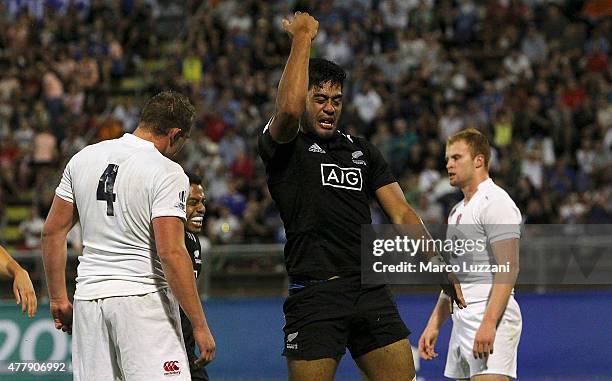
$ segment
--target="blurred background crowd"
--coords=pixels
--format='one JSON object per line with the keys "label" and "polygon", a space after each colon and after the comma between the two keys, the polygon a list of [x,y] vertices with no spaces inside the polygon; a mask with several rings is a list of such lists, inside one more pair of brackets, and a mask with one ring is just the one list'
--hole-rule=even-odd
{"label": "blurred background crowd", "polygon": [[[282,29],[281,20],[300,10],[312,13],[321,22],[311,55],[333,60],[347,69],[341,127],[348,134],[366,136],[386,157],[408,200],[427,223],[443,223],[449,207],[462,197],[447,184],[444,155],[445,138],[462,129],[472,127],[486,134],[494,146],[491,173],[495,182],[507,189],[520,208],[527,223],[612,223],[610,196],[612,179],[612,68],[610,60],[612,21],[607,1],[477,0],[429,0],[245,1],[104,0],[0,0],[0,217],[3,243],[16,248],[38,248],[40,230],[67,159],[86,145],[134,131],[144,100],[161,90],[171,88],[188,94],[197,108],[197,120],[190,139],[177,160],[189,171],[200,175],[208,190],[207,234],[212,244],[283,242],[284,235],[279,215],[267,191],[265,175],[256,147],[257,136],[273,112],[276,89],[291,44]],[[377,206],[372,204],[374,223],[386,221]],[[80,240],[76,231],[71,241],[77,248]]]}

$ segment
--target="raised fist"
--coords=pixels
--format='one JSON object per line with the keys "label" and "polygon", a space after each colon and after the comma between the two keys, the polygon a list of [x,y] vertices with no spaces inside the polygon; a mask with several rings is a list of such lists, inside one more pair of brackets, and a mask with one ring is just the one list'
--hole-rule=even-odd
{"label": "raised fist", "polygon": [[315,18],[311,16],[307,13],[302,13],[298,11],[291,22],[285,19],[282,20],[283,29],[293,38],[303,33],[304,34],[309,36],[311,40],[317,35],[319,23]]}

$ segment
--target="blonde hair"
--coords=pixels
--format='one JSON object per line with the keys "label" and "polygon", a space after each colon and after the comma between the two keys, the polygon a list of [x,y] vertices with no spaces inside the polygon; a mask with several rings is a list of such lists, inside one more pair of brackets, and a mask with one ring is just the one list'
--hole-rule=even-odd
{"label": "blonde hair", "polygon": [[491,148],[488,139],[479,131],[473,128],[468,128],[470,129],[463,130],[451,136],[447,140],[446,145],[447,147],[459,141],[464,141],[468,146],[473,158],[479,155],[484,155],[484,165],[488,170],[491,154]]}

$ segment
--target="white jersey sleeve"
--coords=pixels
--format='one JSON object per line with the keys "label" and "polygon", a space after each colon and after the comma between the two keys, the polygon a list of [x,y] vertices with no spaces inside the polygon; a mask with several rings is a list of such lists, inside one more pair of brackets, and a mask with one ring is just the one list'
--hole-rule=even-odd
{"label": "white jersey sleeve", "polygon": [[182,170],[180,171],[174,171],[166,173],[159,180],[156,186],[152,188],[153,194],[152,199],[151,220],[157,217],[170,216],[175,216],[185,220],[186,218],[186,202],[189,190],[189,180]]}
{"label": "white jersey sleeve", "polygon": [[482,208],[479,214],[480,218],[480,222],[484,228],[487,238],[490,243],[513,238],[520,239],[520,234],[521,214],[518,208],[510,197],[505,194],[501,194],[491,198],[482,204]]}
{"label": "white jersey sleeve", "polygon": [[74,203],[74,196],[72,184],[72,165],[73,161],[71,159],[66,166],[63,172],[63,174],[59,184],[55,192],[56,195],[67,202]]}

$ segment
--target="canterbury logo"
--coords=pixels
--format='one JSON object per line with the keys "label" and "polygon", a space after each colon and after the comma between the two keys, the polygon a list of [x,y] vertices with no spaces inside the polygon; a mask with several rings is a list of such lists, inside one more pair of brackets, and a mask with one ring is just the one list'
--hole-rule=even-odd
{"label": "canterbury logo", "polygon": [[179,366],[177,365],[178,361],[174,360],[176,361],[168,361],[163,364],[163,368],[166,372],[170,373],[174,373],[180,370]]}

